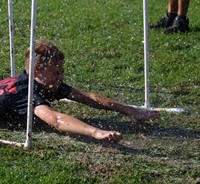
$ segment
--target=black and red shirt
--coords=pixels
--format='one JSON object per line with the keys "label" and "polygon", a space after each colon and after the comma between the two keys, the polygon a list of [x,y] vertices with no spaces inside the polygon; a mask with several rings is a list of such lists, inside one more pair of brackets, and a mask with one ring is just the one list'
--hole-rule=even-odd
{"label": "black and red shirt", "polygon": [[[25,71],[20,74],[20,75],[2,80],[0,82],[0,122],[5,120],[8,121],[6,120],[26,119],[27,113],[28,91],[28,75]],[[46,105],[50,106],[50,103],[55,100],[64,99],[62,98],[67,98],[71,91],[71,87],[64,83],[61,83],[61,84],[56,92],[47,91],[43,90],[43,88],[41,84],[34,80],[33,106],[34,107],[35,107],[39,105]]]}

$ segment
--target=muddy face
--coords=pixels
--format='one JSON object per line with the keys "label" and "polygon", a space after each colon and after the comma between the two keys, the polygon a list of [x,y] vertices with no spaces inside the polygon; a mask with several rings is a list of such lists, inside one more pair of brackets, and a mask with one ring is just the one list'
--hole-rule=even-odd
{"label": "muddy face", "polygon": [[64,72],[63,64],[50,64],[52,65],[45,66],[42,70],[38,70],[36,73],[36,77],[38,78],[40,83],[41,83],[50,90],[53,91],[57,89],[63,80]]}

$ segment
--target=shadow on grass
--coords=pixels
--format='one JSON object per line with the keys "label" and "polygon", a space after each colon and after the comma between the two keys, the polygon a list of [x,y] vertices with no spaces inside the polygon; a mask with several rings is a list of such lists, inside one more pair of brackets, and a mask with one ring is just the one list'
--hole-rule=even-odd
{"label": "shadow on grass", "polygon": [[[146,137],[146,136],[163,137],[173,137],[178,138],[182,137],[190,139],[200,139],[200,130],[193,130],[181,128],[174,127],[172,128],[167,128],[163,126],[161,126],[155,123],[156,124],[146,123],[133,123],[129,121],[123,122],[117,122],[104,120],[94,119],[81,119],[85,122],[86,122],[91,125],[105,130],[113,130],[121,132],[123,134],[140,134]],[[116,144],[118,143],[100,141],[86,136],[68,135],[72,138],[78,141],[80,141],[89,144],[97,144],[102,146],[105,148],[111,148],[115,150],[117,150],[124,154],[144,155],[148,155],[150,152],[146,149],[142,148],[142,146],[136,144],[135,147],[132,143],[132,145],[126,144],[126,141],[122,141],[122,143]],[[58,132],[53,128],[42,122],[39,122],[33,125],[33,131],[35,132],[39,132],[44,131],[48,133],[56,132],[58,134],[62,136],[65,136],[66,134]],[[11,124],[6,124],[5,122],[2,126],[0,122],[0,129],[17,130],[22,130],[24,131],[26,127],[26,123],[20,126],[11,126]]]}
{"label": "shadow on grass", "polygon": [[129,121],[125,122],[115,122],[111,121],[111,122],[104,120],[100,120],[94,119],[86,120],[86,119],[82,121],[84,121],[93,126],[106,130],[113,130],[121,132],[123,134],[142,134],[145,136],[151,136],[164,137],[162,136],[169,137],[180,137],[193,138],[197,139],[200,138],[200,130],[195,130],[180,128],[179,127],[167,128],[163,126],[159,125],[155,123],[145,123],[147,122],[139,123],[133,123]]}
{"label": "shadow on grass", "polygon": [[[124,122],[109,122],[105,120],[89,119],[90,120],[86,119],[82,121],[84,121],[93,126],[106,130],[113,130],[121,132],[123,134],[140,134],[146,137],[146,136],[163,137],[173,137],[178,138],[182,137],[190,139],[199,139],[200,137],[200,130],[193,130],[174,127],[176,128],[167,128],[156,124],[144,123],[131,123],[130,121]],[[105,147],[111,147],[118,150],[124,154],[143,154],[148,155],[149,151],[146,149],[140,148],[136,145],[135,149],[134,146],[128,145],[124,142],[121,144],[119,144],[107,142],[98,141],[91,138],[85,137],[83,137],[71,136],[80,141],[82,141],[88,143],[96,143],[100,144]]]}

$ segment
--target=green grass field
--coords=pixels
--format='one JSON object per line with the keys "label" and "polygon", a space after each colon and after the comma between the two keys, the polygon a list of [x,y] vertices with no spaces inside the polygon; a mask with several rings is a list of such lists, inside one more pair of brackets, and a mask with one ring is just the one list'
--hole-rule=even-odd
{"label": "green grass field", "polygon": [[[134,124],[127,118],[112,112],[100,111],[75,103],[54,102],[55,107],[60,111],[67,113],[81,119],[90,124],[105,129],[116,130],[122,132],[124,139],[118,144],[101,142],[90,138],[59,133],[53,129],[44,127],[40,129],[33,127],[33,147],[29,150],[0,144],[0,184],[45,183],[59,184],[70,183],[88,183],[137,184],[152,183],[195,184],[200,183],[200,74],[200,37],[199,0],[191,1],[188,13],[191,31],[187,34],[164,35],[161,30],[149,30],[150,84],[151,88],[150,99],[152,107],[179,107],[192,111],[191,115],[161,112],[161,118],[152,123]],[[142,1],[137,0],[78,0],[74,1],[66,0],[61,1],[41,0],[37,2],[37,30],[36,35],[37,39],[48,39],[55,43],[65,54],[66,60],[65,66],[66,72],[65,80],[69,85],[98,93],[115,99],[125,103],[137,105],[144,105],[144,65],[143,36],[143,9]],[[30,31],[30,19],[31,1],[14,0],[15,42],[16,73],[20,73],[24,66],[25,50],[29,47]],[[0,79],[10,76],[9,39],[7,8],[7,0],[0,0]],[[25,138],[25,129],[17,129],[13,130],[6,126],[0,124],[0,139],[12,140],[22,142]],[[166,1],[157,3],[157,0],[151,0],[149,4],[149,21],[154,22],[163,16],[167,8]]]}

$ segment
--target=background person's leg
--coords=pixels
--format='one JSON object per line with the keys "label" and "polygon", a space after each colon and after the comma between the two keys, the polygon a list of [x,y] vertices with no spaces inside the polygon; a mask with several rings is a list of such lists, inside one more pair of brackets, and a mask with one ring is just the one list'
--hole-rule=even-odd
{"label": "background person's leg", "polygon": [[172,26],[168,28],[164,31],[165,34],[169,34],[179,32],[188,32],[189,30],[189,20],[186,16],[188,10],[189,4],[189,0],[178,0],[178,15],[175,19]]}
{"label": "background person's leg", "polygon": [[150,29],[168,28],[168,27],[172,26],[173,23],[175,18],[176,18],[178,10],[178,0],[169,0],[168,3],[168,9],[166,15],[157,22],[153,24],[150,25]]}
{"label": "background person's leg", "polygon": [[169,0],[168,3],[168,13],[178,13],[178,1],[180,0]]}
{"label": "background person's leg", "polygon": [[184,15],[186,16],[188,11],[189,4],[190,0],[179,0],[178,3],[178,14],[179,16]]}

